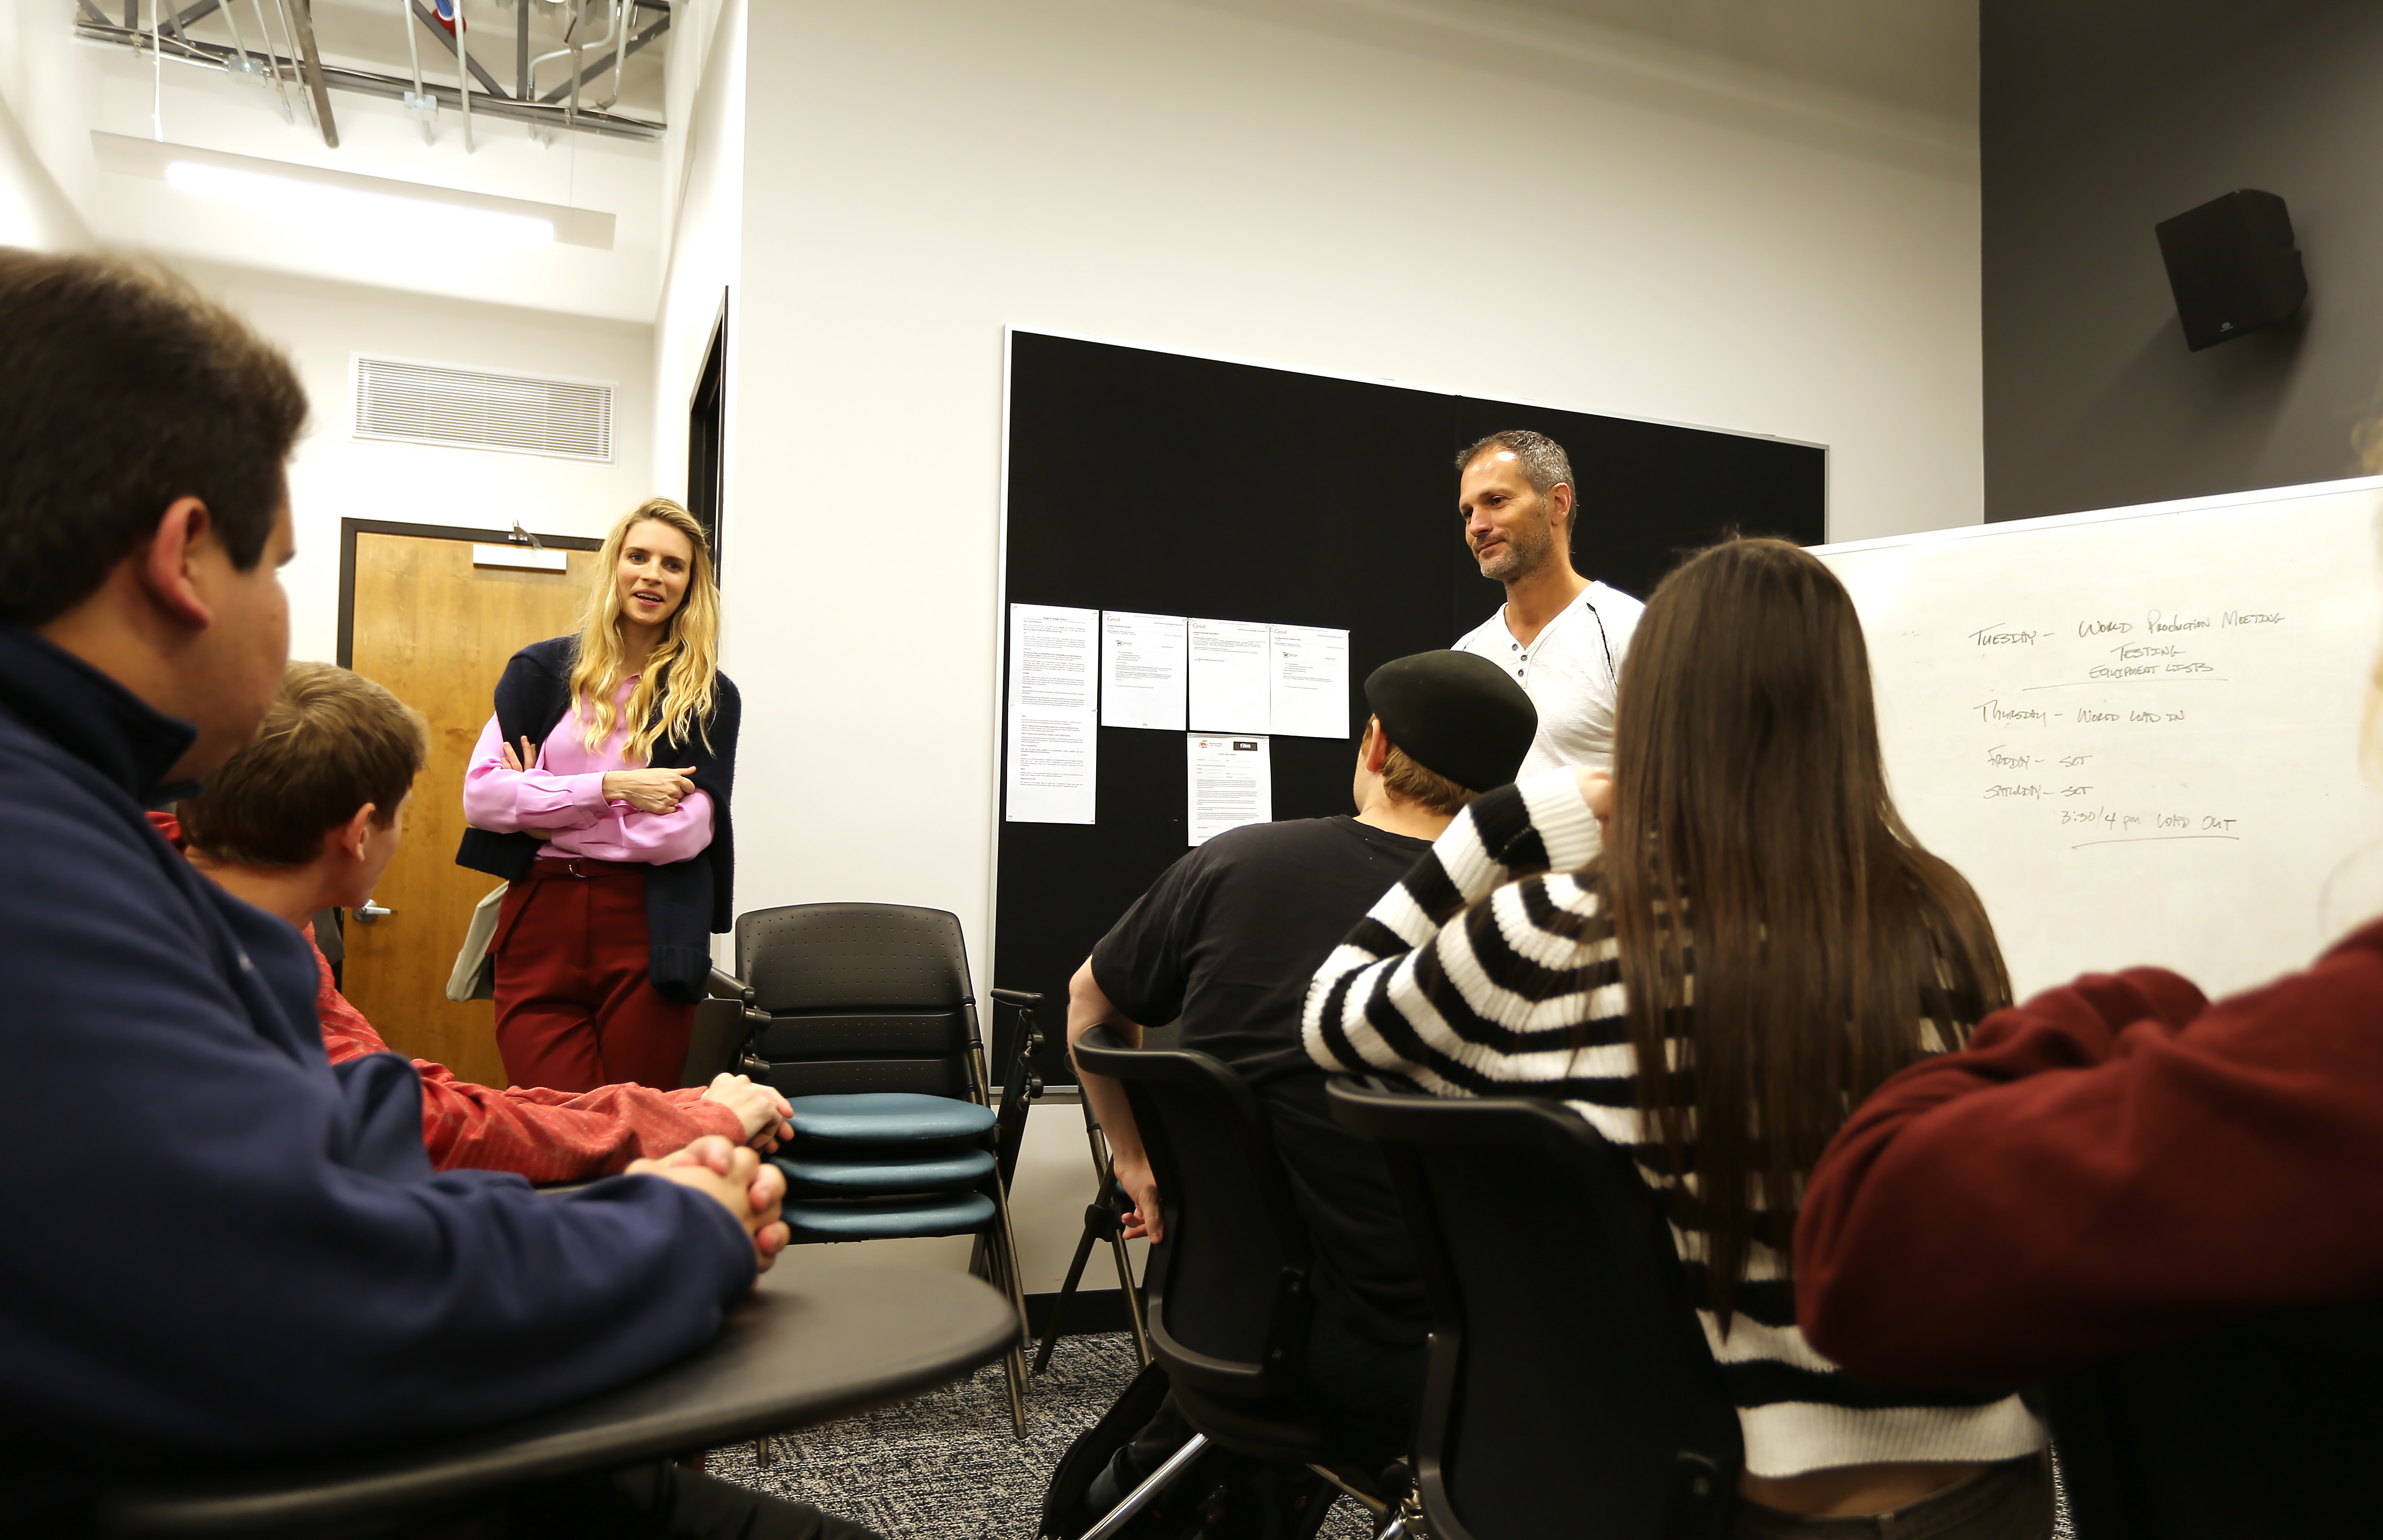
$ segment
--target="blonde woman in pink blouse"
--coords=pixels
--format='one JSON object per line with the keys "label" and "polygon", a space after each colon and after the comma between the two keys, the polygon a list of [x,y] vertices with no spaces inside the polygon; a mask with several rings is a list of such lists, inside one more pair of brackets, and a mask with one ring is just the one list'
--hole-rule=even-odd
{"label": "blonde woman in pink blouse", "polygon": [[673,1089],[679,1084],[696,1004],[703,997],[710,967],[710,933],[730,927],[733,856],[729,804],[741,703],[735,685],[716,666],[721,599],[701,525],[678,503],[655,498],[622,518],[602,546],[579,634],[527,646],[511,659],[467,771],[463,802],[469,825],[457,861],[510,881],[492,945],[498,1042],[511,1081],[574,1091],[624,1081]]}

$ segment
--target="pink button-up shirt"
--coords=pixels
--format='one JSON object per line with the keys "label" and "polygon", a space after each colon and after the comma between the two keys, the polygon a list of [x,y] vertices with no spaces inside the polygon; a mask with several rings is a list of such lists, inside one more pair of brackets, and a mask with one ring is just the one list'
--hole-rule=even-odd
{"label": "pink button-up shirt", "polygon": [[634,674],[622,684],[615,697],[615,726],[598,750],[586,749],[582,709],[575,708],[549,732],[531,769],[515,772],[505,766],[500,725],[492,715],[475,746],[463,792],[463,809],[471,826],[497,832],[545,831],[551,836],[537,854],[662,865],[689,858],[708,847],[712,836],[712,806],[707,794],[695,790],[671,814],[649,814],[604,797],[601,783],[606,772],[648,767],[629,764],[621,751],[628,734],[624,705],[637,680]]}

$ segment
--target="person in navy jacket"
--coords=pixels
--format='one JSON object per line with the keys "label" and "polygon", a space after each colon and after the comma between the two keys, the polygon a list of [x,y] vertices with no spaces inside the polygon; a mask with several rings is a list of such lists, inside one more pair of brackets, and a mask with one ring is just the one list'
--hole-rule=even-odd
{"label": "person in navy jacket", "polygon": [[[704,1342],[781,1245],[781,1177],[719,1139],[564,1197],[539,1195],[517,1176],[432,1171],[421,1141],[418,1078],[394,1053],[328,1065],[314,1012],[315,965],[297,930],[209,883],[150,828],[143,810],[184,792],[246,742],[278,684],[288,647],[287,606],[276,570],[293,547],[284,465],[307,408],[290,364],[229,314],[164,278],[105,259],[0,250],[0,1118],[21,1154],[0,1193],[1,1507],[32,1534],[80,1526],[98,1465],[277,1459],[454,1432],[564,1403],[653,1370]],[[751,1534],[859,1534],[805,1509],[810,1522]],[[114,1121],[94,1121],[92,1092],[104,1085]]]}

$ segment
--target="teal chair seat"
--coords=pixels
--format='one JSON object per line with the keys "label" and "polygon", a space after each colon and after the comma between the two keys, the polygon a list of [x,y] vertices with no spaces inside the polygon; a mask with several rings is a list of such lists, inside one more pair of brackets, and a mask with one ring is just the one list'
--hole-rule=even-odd
{"label": "teal chair seat", "polygon": [[800,1156],[772,1156],[772,1160],[787,1177],[789,1197],[811,1195],[850,1198],[873,1194],[941,1192],[978,1185],[994,1172],[995,1157],[991,1150],[973,1148],[940,1154],[883,1161],[840,1161]]}
{"label": "teal chair seat", "polygon": [[925,1197],[837,1202],[787,1201],[781,1210],[795,1242],[841,1242],[956,1235],[978,1231],[995,1218],[994,1201],[984,1193],[970,1191]]}
{"label": "teal chair seat", "polygon": [[791,1120],[797,1140],[854,1143],[886,1143],[982,1139],[994,1126],[997,1115],[990,1106],[952,1098],[908,1092],[861,1092],[791,1097]]}

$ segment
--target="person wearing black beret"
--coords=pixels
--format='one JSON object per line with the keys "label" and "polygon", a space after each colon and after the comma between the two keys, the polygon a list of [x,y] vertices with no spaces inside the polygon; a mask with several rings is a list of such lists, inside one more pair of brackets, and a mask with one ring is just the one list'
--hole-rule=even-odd
{"label": "person wearing black beret", "polygon": [[[1385,1167],[1372,1144],[1335,1125],[1325,1107],[1324,1077],[1301,1046],[1301,1012],[1307,980],[1344,935],[1478,795],[1512,782],[1534,741],[1538,717],[1528,695],[1505,670],[1483,657],[1444,649],[1400,658],[1375,670],[1364,685],[1371,714],[1359,743],[1352,782],[1355,814],[1247,825],[1214,837],[1172,866],[1095,947],[1070,984],[1068,1041],[1101,1024],[1138,1046],[1143,1023],[1178,1025],[1181,1045],[1222,1058],[1253,1085],[1315,1245],[1313,1330],[1307,1376],[1312,1393],[1366,1430],[1387,1460],[1404,1453],[1419,1398],[1428,1323],[1426,1297]],[[1128,1235],[1162,1235],[1158,1193],[1130,1108],[1117,1081],[1079,1071],[1111,1144],[1120,1186],[1133,1202]],[[1185,1441],[1191,1432],[1169,1402],[1093,1483],[1084,1517],[1105,1511]]]}

